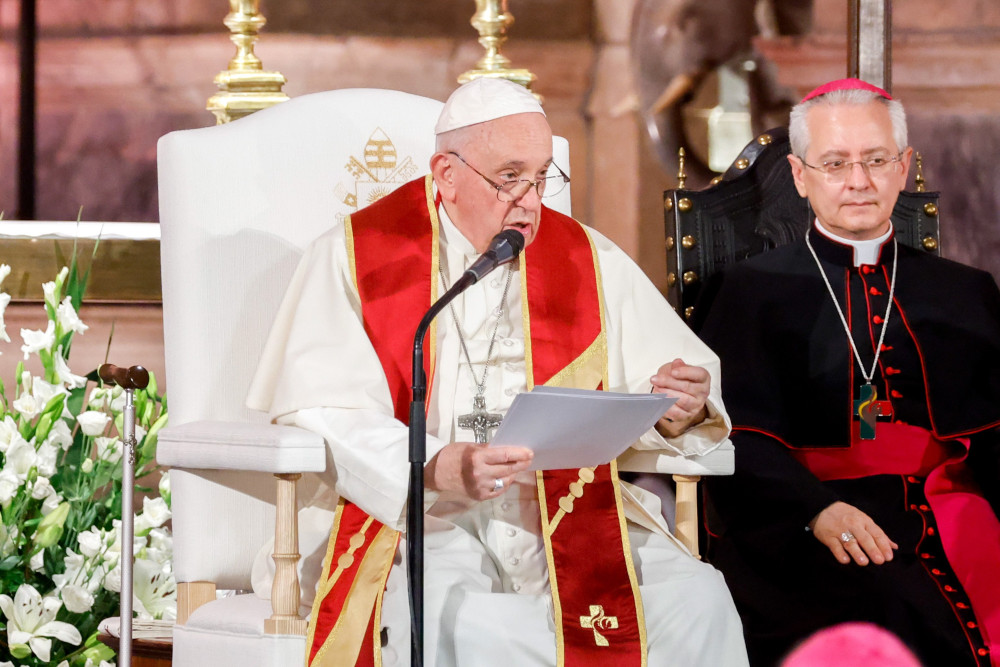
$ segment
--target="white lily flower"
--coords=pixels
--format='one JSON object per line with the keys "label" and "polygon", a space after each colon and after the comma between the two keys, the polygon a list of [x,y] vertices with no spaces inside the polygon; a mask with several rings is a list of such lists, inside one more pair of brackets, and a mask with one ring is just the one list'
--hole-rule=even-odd
{"label": "white lily flower", "polygon": [[6,469],[0,470],[0,505],[6,508],[10,503],[20,486],[22,481],[14,471]]}
{"label": "white lily flower", "polygon": [[51,597],[42,597],[34,587],[28,584],[23,584],[18,587],[13,600],[7,595],[0,595],[0,607],[7,619],[8,645],[12,647],[16,645],[27,645],[36,656],[44,662],[49,662],[51,647],[51,637],[73,645],[79,645],[82,640],[79,630],[70,624],[54,620],[62,604],[58,599]]}
{"label": "white lily flower", "polygon": [[83,334],[89,327],[82,322],[72,304],[71,297],[66,296],[56,310],[57,320],[63,331],[64,332],[72,331],[79,334]]}
{"label": "white lily flower", "polygon": [[62,346],[60,346],[53,358],[54,368],[61,382],[70,389],[82,387],[88,383],[86,377],[73,374],[63,356],[62,351]]}
{"label": "white lily flower", "polygon": [[0,453],[5,453],[7,449],[14,439],[22,439],[16,423],[10,415],[6,415],[0,423]]}
{"label": "white lily flower", "polygon": [[39,476],[31,485],[31,497],[37,500],[42,499],[56,492],[49,478],[44,476]]}
{"label": "white lily flower", "polygon": [[91,391],[89,396],[87,405],[90,410],[95,410],[99,411],[104,409],[107,404],[110,391],[106,388],[98,386],[95,386]]}
{"label": "white lily flower", "polygon": [[6,264],[0,263],[0,284],[2,284],[4,280],[11,272],[11,267]]}
{"label": "white lily flower", "polygon": [[140,618],[176,620],[176,583],[171,573],[158,564],[144,559],[137,559],[134,566],[134,580],[133,591],[134,605]]}
{"label": "white lily flower", "polygon": [[109,420],[109,416],[105,413],[96,411],[86,411],[77,416],[77,422],[85,434],[89,436],[98,436],[103,433]]}
{"label": "white lily flower", "polygon": [[167,520],[171,518],[171,511],[164,499],[159,497],[154,499],[143,497],[143,510],[142,514],[146,517],[151,527],[156,528],[162,526]]}
{"label": "white lily flower", "polygon": [[77,538],[82,554],[88,558],[92,558],[100,552],[104,543],[104,535],[102,531],[96,527],[92,526],[89,530],[80,533]]}
{"label": "white lily flower", "polygon": [[170,470],[166,470],[161,473],[161,475],[158,486],[158,490],[160,495],[165,498],[169,496],[171,492],[170,479]]}
{"label": "white lily flower", "polygon": [[97,451],[96,455],[98,460],[102,460],[112,464],[118,463],[121,459],[124,449],[122,442],[116,437],[96,437],[95,442],[97,447]]}
{"label": "white lily flower", "polygon": [[73,441],[71,430],[67,422],[62,419],[57,419],[53,425],[45,441],[46,443],[58,448],[63,451],[68,450]]}
{"label": "white lily flower", "polygon": [[63,559],[65,570],[62,574],[57,574],[52,577],[53,581],[56,585],[56,592],[61,591],[65,586],[76,583],[85,564],[86,560],[82,554],[78,554],[71,549],[67,548]]}
{"label": "white lily flower", "polygon": [[81,469],[84,474],[90,474],[93,469],[94,463],[93,459],[87,458],[82,461],[81,465]]}
{"label": "white lily flower", "polygon": [[146,549],[146,554],[148,559],[156,562],[162,564],[170,565],[172,554],[172,536],[169,530],[161,527],[161,528],[152,528],[147,536],[148,542]]}
{"label": "white lily flower", "polygon": [[77,585],[67,585],[62,590],[60,594],[64,604],[69,611],[76,613],[83,613],[89,611],[92,607],[95,601],[94,595],[85,588]]}
{"label": "white lily flower", "polygon": [[6,661],[4,662],[0,662],[0,667],[16,667],[12,662]]}
{"label": "white lily flower", "polygon": [[55,395],[68,393],[64,387],[48,383],[41,378],[33,376],[26,370],[22,375],[22,392],[18,399],[13,402],[14,409],[28,419],[32,419],[40,413]]}
{"label": "white lily flower", "polygon": [[56,281],[49,281],[42,284],[45,303],[53,308],[56,308]]}
{"label": "white lily flower", "polygon": [[37,451],[37,460],[36,464],[39,475],[50,477],[56,473],[56,465],[60,449],[46,442],[38,446]]}
{"label": "white lily flower", "polygon": [[11,300],[11,296],[6,293],[0,292],[0,340],[10,343],[9,335],[6,330],[6,326],[4,317],[5,311]]}
{"label": "white lily flower", "polygon": [[44,566],[44,549],[41,549],[30,558],[29,562],[29,566],[31,570],[36,572],[42,570]]}
{"label": "white lily flower", "polygon": [[124,411],[126,399],[125,391],[121,387],[117,385],[111,389],[109,406],[112,411],[116,413],[120,413]]}
{"label": "white lily flower", "polygon": [[24,343],[21,348],[24,355],[24,360],[28,360],[31,354],[36,354],[40,351],[49,349],[55,344],[55,323],[50,319],[46,331],[36,330],[21,329],[21,336]]}
{"label": "white lily flower", "polygon": [[13,538],[17,535],[15,529],[15,535],[11,535],[4,524],[0,523],[0,557],[5,557],[13,553],[15,546]]}
{"label": "white lily flower", "polygon": [[45,498],[42,505],[41,512],[43,516],[47,516],[51,512],[57,508],[64,500],[62,496],[57,493],[53,493]]}
{"label": "white lily flower", "polygon": [[38,460],[38,454],[33,445],[22,439],[11,444],[7,451],[3,470],[12,472],[17,475],[18,479],[22,482],[26,479],[32,468],[36,467]]}

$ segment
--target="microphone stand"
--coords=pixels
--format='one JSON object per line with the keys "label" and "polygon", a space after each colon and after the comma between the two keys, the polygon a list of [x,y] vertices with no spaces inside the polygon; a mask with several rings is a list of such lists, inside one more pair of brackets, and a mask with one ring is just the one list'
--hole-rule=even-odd
{"label": "microphone stand", "polygon": [[420,667],[423,663],[423,558],[424,526],[423,515],[424,493],[424,465],[426,461],[426,376],[423,366],[423,344],[426,333],[433,319],[459,294],[476,282],[476,276],[466,272],[445,294],[434,303],[421,320],[415,333],[412,357],[412,396],[409,415],[409,447],[410,475],[406,525],[407,535],[407,567],[411,621],[411,667]]}
{"label": "microphone stand", "polygon": [[133,553],[134,521],[133,498],[135,482],[135,407],[133,402],[135,389],[144,389],[148,384],[150,374],[141,366],[133,366],[126,369],[109,364],[103,364],[97,373],[107,386],[119,385],[124,389],[126,400],[123,415],[122,442],[125,449],[122,458],[122,499],[120,581],[119,647],[117,660],[119,665],[131,665],[133,600]]}
{"label": "microphone stand", "polygon": [[505,230],[492,239],[490,246],[432,306],[423,317],[416,330],[412,355],[412,396],[409,415],[409,449],[410,473],[406,523],[408,588],[411,620],[411,667],[421,667],[423,660],[423,555],[424,533],[423,507],[424,503],[424,465],[426,461],[426,377],[423,366],[423,340],[433,319],[458,295],[498,266],[513,261],[524,247],[524,237],[516,230]]}

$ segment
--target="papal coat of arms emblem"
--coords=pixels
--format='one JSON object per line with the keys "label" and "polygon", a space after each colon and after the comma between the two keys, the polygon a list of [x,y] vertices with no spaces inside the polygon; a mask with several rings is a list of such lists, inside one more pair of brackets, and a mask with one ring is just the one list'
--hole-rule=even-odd
{"label": "papal coat of arms emblem", "polygon": [[[414,178],[418,169],[416,164],[410,156],[399,159],[395,145],[381,128],[376,128],[364,146],[363,158],[350,157],[345,168],[353,179],[353,184],[338,183],[334,191],[337,199],[343,202],[352,212],[371,204]],[[338,220],[350,214],[337,213]]]}

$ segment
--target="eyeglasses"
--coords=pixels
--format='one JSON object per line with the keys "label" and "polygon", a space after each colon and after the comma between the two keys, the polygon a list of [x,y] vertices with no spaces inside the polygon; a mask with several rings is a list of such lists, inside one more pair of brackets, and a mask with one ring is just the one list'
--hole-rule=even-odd
{"label": "eyeglasses", "polygon": [[570,177],[565,174],[554,162],[550,164],[550,170],[554,167],[558,174],[545,176],[535,181],[527,179],[511,179],[498,183],[490,179],[470,164],[457,152],[449,151],[450,154],[454,155],[482,178],[497,191],[497,200],[506,203],[517,201],[527,194],[531,187],[535,187],[540,198],[549,198],[561,192],[570,181]]}
{"label": "eyeglasses", "polygon": [[903,152],[896,155],[875,155],[862,160],[855,161],[835,160],[825,161],[818,165],[807,164],[803,158],[799,158],[805,166],[824,173],[828,182],[833,183],[843,183],[853,171],[853,165],[860,165],[867,178],[879,178],[888,174],[895,164],[899,163]]}

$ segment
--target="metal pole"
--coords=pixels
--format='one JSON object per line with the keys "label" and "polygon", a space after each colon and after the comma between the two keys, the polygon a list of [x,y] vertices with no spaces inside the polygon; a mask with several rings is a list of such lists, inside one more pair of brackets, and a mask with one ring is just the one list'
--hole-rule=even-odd
{"label": "metal pole", "polygon": [[133,503],[135,470],[135,423],[134,388],[125,388],[126,401],[123,416],[124,450],[122,460],[123,465],[122,488],[122,509],[121,576],[119,649],[117,664],[124,667],[131,666],[132,640],[133,593],[133,563],[134,517]]}

